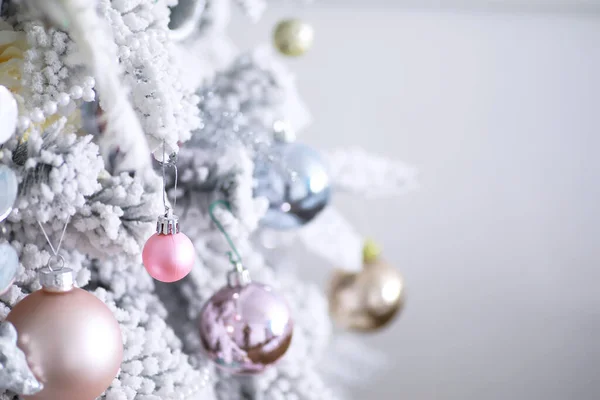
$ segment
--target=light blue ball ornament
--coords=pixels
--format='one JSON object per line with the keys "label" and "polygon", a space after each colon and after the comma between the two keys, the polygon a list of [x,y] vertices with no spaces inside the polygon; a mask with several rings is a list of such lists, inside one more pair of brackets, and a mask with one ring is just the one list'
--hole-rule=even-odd
{"label": "light blue ball ornament", "polygon": [[0,243],[0,295],[5,293],[12,285],[17,274],[19,266],[19,261],[17,252],[9,243]]}
{"label": "light blue ball ornament", "polygon": [[2,221],[8,217],[16,200],[18,192],[18,183],[16,174],[11,169],[5,165],[0,165],[0,221]]}
{"label": "light blue ball ornament", "polygon": [[312,220],[330,203],[331,191],[329,176],[326,165],[320,154],[310,147],[300,143],[294,142],[292,143],[277,143],[273,148],[274,161],[269,163],[263,162],[257,162],[255,168],[255,197],[266,197],[269,201],[269,208],[261,223],[265,226],[273,229],[284,230],[299,228]]}

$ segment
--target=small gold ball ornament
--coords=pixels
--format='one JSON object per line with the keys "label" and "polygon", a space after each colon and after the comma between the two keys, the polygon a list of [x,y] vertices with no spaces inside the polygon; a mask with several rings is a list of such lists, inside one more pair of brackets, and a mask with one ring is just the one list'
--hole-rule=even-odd
{"label": "small gold ball ornament", "polygon": [[274,44],[278,51],[284,55],[294,57],[302,56],[311,48],[314,40],[314,29],[310,24],[298,19],[287,19],[279,22],[275,28],[273,35]]}
{"label": "small gold ball ornament", "polygon": [[333,274],[328,295],[330,314],[339,325],[349,330],[364,332],[370,332],[378,330],[391,322],[403,307],[404,303],[404,281],[402,275],[393,267],[380,259],[380,250],[374,242],[366,241],[363,251],[363,269],[357,273],[336,269]]}

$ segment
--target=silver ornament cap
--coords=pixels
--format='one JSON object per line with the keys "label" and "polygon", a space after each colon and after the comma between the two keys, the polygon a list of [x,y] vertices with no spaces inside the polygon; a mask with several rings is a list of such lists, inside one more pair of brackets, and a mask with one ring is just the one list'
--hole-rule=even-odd
{"label": "silver ornament cap", "polygon": [[227,282],[229,287],[245,286],[252,282],[251,281],[249,271],[244,268],[240,263],[236,263],[236,270],[230,271],[227,275]]}
{"label": "silver ornament cap", "polygon": [[176,234],[180,232],[179,221],[178,217],[172,214],[167,214],[158,217],[157,226],[156,230],[157,234],[168,235],[172,235]]}
{"label": "silver ornament cap", "polygon": [[46,267],[39,271],[39,279],[43,290],[55,293],[68,292],[74,288],[74,277],[73,270],[69,268],[51,269],[50,267]]}

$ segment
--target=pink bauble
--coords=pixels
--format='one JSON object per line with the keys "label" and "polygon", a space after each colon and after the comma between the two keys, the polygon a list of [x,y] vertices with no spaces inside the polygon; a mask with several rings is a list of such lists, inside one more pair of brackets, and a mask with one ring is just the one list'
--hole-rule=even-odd
{"label": "pink bauble", "polygon": [[169,234],[162,234],[156,233],[147,240],[142,253],[143,264],[150,275],[155,279],[164,282],[175,282],[185,277],[192,270],[195,260],[195,249],[193,244],[189,238],[183,233]]}
{"label": "pink bauble", "polygon": [[291,343],[293,331],[293,323],[289,309],[285,300],[268,286],[253,282],[246,285],[224,287],[216,293],[207,301],[200,314],[199,325],[200,338],[206,355],[220,368],[234,374],[259,374],[277,361],[285,354]]}
{"label": "pink bauble", "polygon": [[18,333],[18,347],[26,354],[27,361],[35,376],[44,386],[42,391],[32,396],[24,396],[24,398],[34,400],[94,400],[106,390],[118,373],[123,357],[123,345],[121,332],[118,322],[108,307],[91,293],[81,289],[75,288],[65,292],[55,293],[41,289],[27,296],[14,307],[5,319],[14,325]]}

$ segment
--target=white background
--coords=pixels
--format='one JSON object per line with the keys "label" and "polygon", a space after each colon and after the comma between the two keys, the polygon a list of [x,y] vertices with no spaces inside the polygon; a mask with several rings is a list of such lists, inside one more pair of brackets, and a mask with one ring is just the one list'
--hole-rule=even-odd
{"label": "white background", "polygon": [[453,8],[449,2],[442,11],[430,0],[422,10],[413,7],[420,2],[336,2],[303,7],[292,4],[270,10],[257,26],[237,21],[231,29],[242,48],[269,40],[272,27],[283,16],[298,16],[312,22],[317,34],[314,48],[305,58],[287,63],[297,74],[300,93],[314,115],[314,122],[300,139],[321,148],[354,145],[414,164],[420,171],[421,190],[396,199],[377,201],[337,197],[334,201],[363,234],[377,238],[386,250],[385,257],[404,273],[409,291],[406,310],[390,329],[364,339],[364,343],[386,351],[396,364],[354,393],[354,399],[597,400],[600,396],[600,158],[600,15],[597,1],[533,1],[525,5],[489,1]]}

